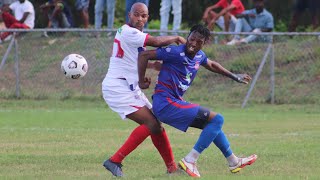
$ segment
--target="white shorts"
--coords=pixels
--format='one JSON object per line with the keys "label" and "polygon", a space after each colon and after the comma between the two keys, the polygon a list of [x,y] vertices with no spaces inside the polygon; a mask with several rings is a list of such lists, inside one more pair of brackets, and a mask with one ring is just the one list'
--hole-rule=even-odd
{"label": "white shorts", "polygon": [[[229,25],[230,23],[229,28],[229,32],[233,32],[235,31],[235,27],[237,22],[237,18],[235,16],[231,15],[231,19]],[[217,19],[216,24],[224,31],[225,31],[224,18],[225,17],[221,16]]]}
{"label": "white shorts", "polygon": [[132,113],[138,111],[141,107],[146,106],[150,109],[152,108],[152,104],[149,101],[145,95],[138,86],[133,90],[130,89],[130,84],[126,81],[127,80],[110,78],[107,77],[103,80],[102,85],[102,91],[103,97],[105,101],[111,109],[119,114],[122,119],[125,119],[127,115]]}

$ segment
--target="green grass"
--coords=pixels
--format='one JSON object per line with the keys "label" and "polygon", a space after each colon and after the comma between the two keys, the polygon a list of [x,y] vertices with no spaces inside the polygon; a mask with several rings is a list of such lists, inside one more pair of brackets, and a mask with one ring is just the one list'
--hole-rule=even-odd
{"label": "green grass", "polygon": [[[101,165],[104,160],[114,153],[125,140],[136,125],[130,121],[123,121],[105,105],[103,101],[77,100],[56,101],[6,100],[0,100],[0,179],[111,179],[112,177]],[[224,158],[214,145],[210,146],[201,156],[198,162],[200,173],[204,179],[318,179],[320,175],[318,161],[320,157],[319,153],[320,149],[319,141],[320,135],[319,106],[283,105],[270,106],[266,105],[251,105],[246,109],[241,109],[237,105],[219,106],[216,102],[216,106],[211,108],[223,114],[225,118],[224,130],[230,140],[234,153],[241,155],[248,155],[252,153],[257,153],[259,158],[255,164],[248,167],[238,174],[231,174],[228,170]],[[144,143],[125,159],[124,164],[125,179],[191,179],[183,174],[178,174],[171,177],[165,174],[165,167],[159,155],[148,138]],[[177,160],[183,157],[190,151],[200,132],[199,130],[191,129],[186,133],[181,132],[165,125],[172,144],[173,151]]]}

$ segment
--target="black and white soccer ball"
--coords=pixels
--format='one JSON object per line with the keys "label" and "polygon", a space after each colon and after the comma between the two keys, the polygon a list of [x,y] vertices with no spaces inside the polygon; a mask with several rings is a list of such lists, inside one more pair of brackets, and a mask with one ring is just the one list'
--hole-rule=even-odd
{"label": "black and white soccer ball", "polygon": [[86,75],[86,74],[88,70],[88,64],[85,58],[82,56],[78,54],[69,54],[69,55],[65,57],[62,61],[61,65],[61,69],[64,74],[67,78],[76,79],[80,78]]}

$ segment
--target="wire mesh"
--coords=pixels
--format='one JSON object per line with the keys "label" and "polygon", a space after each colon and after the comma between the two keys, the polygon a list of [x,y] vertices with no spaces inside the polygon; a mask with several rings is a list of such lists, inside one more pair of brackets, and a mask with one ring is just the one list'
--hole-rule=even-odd
{"label": "wire mesh", "polygon": [[[101,99],[101,83],[108,69],[109,57],[112,51],[114,31],[73,31],[48,32],[48,37],[43,37],[43,31],[27,32],[20,32],[18,36],[19,79],[21,98],[40,99],[61,99],[78,98]],[[269,42],[256,42],[231,46],[221,44],[232,36],[223,34],[215,34],[211,42],[203,49],[211,60],[215,60],[228,69],[235,73],[247,73],[254,77],[263,57],[267,55],[267,61],[250,96],[249,103],[271,103],[270,85],[271,69],[270,63],[273,56],[275,63],[274,71],[275,85],[275,104],[301,104],[305,103],[312,104],[320,104],[320,62],[319,58],[320,52],[320,41],[317,35],[282,34],[274,36],[270,54],[266,53]],[[237,83],[226,77],[208,71],[202,68],[193,84],[186,94],[185,99],[194,102],[207,104],[224,103],[241,104],[250,86]],[[80,80],[66,79],[60,69],[61,62],[64,57],[72,53],[80,54],[86,58],[89,68],[87,75]],[[14,69],[15,59],[14,49],[9,54],[5,64],[0,73],[0,98],[14,98],[16,94],[16,78]],[[154,84],[157,78],[157,72],[148,69],[147,75],[152,77],[153,81],[152,88],[145,91],[148,96],[152,95]],[[6,52],[9,42],[4,42],[0,47],[1,59]],[[158,31],[150,31],[151,35],[159,35]],[[188,32],[180,32],[180,35],[186,37]]]}

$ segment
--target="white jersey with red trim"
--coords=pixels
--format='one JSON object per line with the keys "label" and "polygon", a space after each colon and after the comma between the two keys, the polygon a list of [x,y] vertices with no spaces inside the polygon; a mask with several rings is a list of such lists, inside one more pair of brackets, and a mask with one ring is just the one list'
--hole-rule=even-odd
{"label": "white jersey with red trim", "polygon": [[137,29],[129,26],[130,25],[125,24],[117,30],[117,32],[114,41],[112,54],[110,60],[109,68],[106,77],[115,78],[125,78],[129,84],[137,85],[138,79],[138,74],[137,65],[138,55],[139,51],[142,51],[146,44],[145,44],[148,37],[148,33],[144,33]]}

